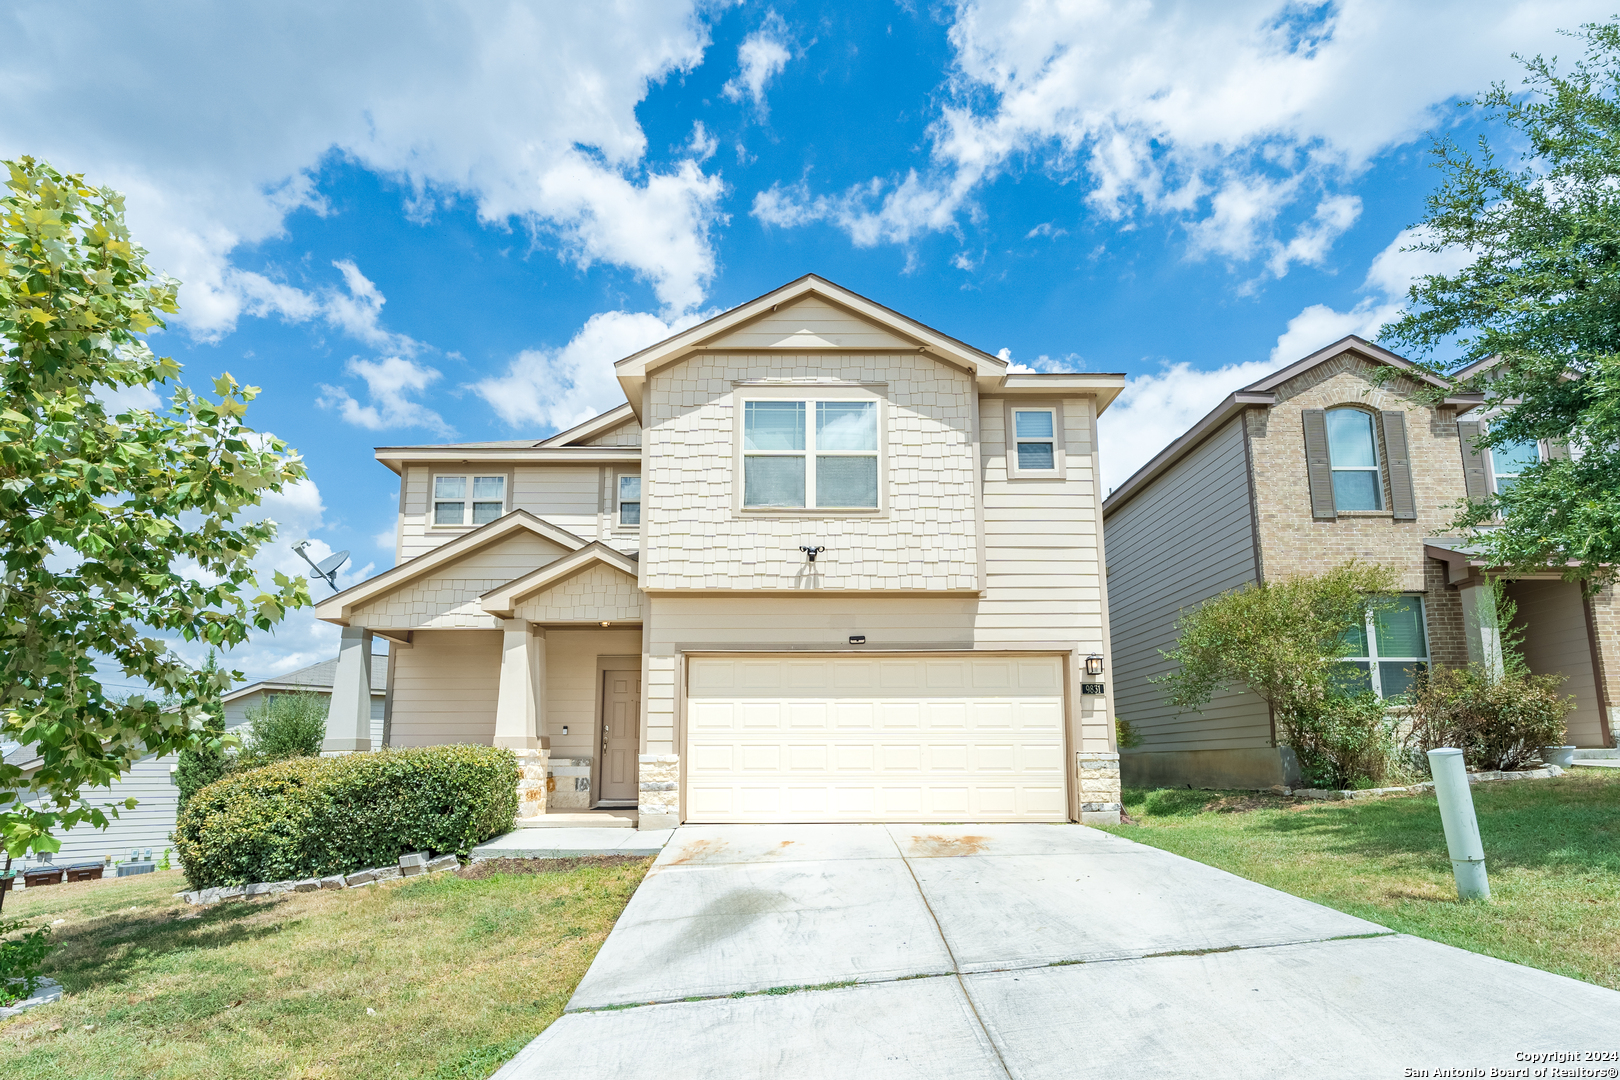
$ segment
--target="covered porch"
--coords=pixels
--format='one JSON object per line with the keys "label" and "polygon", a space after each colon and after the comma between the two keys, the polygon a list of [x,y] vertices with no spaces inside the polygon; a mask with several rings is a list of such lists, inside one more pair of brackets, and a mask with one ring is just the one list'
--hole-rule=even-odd
{"label": "covered porch", "polygon": [[323,602],[316,615],[341,626],[341,645],[324,752],[341,753],[375,749],[354,687],[368,686],[373,637],[388,641],[389,684],[381,745],[392,747],[468,743],[509,747],[520,759],[519,818],[543,825],[547,816],[617,808],[618,814],[591,814],[611,826],[632,825],[639,798],[638,765],[641,738],[642,604],[634,559],[599,543],[586,542],[519,511]]}
{"label": "covered porch", "polygon": [[[1507,575],[1486,564],[1471,546],[1453,538],[1427,538],[1424,555],[1444,563],[1447,584],[1459,592],[1469,661],[1502,667],[1502,636],[1505,631],[1521,630],[1523,656],[1532,673],[1564,675],[1563,692],[1577,699],[1567,722],[1567,743],[1584,748],[1614,747],[1616,697],[1620,695],[1620,608],[1612,586],[1587,596],[1580,583],[1566,581],[1553,567],[1543,573]],[[1500,578],[1517,610],[1512,626],[1500,627],[1484,586],[1490,578]]]}

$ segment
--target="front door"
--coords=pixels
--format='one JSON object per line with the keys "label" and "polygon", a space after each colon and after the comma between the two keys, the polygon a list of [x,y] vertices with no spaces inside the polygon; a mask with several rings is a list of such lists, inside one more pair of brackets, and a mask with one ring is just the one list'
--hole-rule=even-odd
{"label": "front door", "polygon": [[599,802],[637,802],[639,797],[638,774],[639,740],[640,670],[608,670],[603,675],[603,719]]}

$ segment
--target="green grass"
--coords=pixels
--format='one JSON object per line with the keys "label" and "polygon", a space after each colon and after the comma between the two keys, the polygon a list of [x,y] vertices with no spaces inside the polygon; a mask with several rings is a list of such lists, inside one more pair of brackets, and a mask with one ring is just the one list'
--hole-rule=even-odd
{"label": "green grass", "polygon": [[1489,903],[1459,903],[1433,795],[1394,797],[1359,802],[1321,803],[1243,793],[1166,789],[1126,789],[1122,803],[1131,822],[1107,831],[1233,872],[1252,880],[1403,932],[1620,989],[1620,771],[1576,769],[1556,780],[1482,784],[1473,789],[1493,896]]}
{"label": "green grass", "polygon": [[80,1080],[214,1078],[426,1077],[435,1080],[483,1080],[557,1017],[652,860],[584,860],[543,873],[446,874],[362,889],[301,894],[194,909],[170,895],[186,886],[178,872],[44,888],[6,897],[4,916],[63,921],[52,934],[59,943],[44,972],[65,985],[67,998],[0,1024],[0,1077],[72,1076]]}

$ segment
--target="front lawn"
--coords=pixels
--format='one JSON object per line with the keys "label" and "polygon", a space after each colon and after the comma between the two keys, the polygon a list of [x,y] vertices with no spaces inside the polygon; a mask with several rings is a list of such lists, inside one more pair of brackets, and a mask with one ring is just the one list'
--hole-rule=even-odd
{"label": "front lawn", "polygon": [[7,897],[3,915],[55,922],[57,947],[45,970],[68,990],[66,1000],[0,1023],[0,1055],[10,1076],[101,1078],[279,1078],[428,1077],[437,1080],[482,1080],[557,1017],[651,863],[651,859],[562,860],[545,873],[489,873],[489,866],[361,889],[297,894],[197,908],[170,895],[186,886],[179,872],[42,888]]}
{"label": "front lawn", "polygon": [[1243,793],[1169,789],[1126,789],[1122,803],[1131,822],[1108,831],[1233,872],[1244,877],[1406,933],[1620,989],[1620,770],[1576,769],[1556,780],[1481,784],[1473,788],[1493,897],[1489,903],[1459,903],[1434,796],[1395,797],[1361,802],[1323,803]]}

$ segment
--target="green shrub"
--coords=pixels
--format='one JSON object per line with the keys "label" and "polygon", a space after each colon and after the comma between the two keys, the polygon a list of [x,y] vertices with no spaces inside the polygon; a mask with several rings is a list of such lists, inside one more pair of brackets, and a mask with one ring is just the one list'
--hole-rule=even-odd
{"label": "green shrub", "polygon": [[50,926],[31,927],[24,921],[0,922],[0,969],[0,1006],[8,1006],[33,995],[41,978],[38,970],[53,946],[48,939]]}
{"label": "green shrub", "polygon": [[1307,787],[1333,789],[1380,786],[1397,768],[1397,719],[1389,714],[1387,704],[1370,691],[1354,694],[1331,692],[1311,703],[1297,703],[1290,712],[1279,712],[1277,718],[1286,744],[1294,749],[1300,762],[1303,783]]}
{"label": "green shrub", "polygon": [[1130,721],[1116,716],[1115,720],[1116,734],[1116,744],[1118,749],[1127,749],[1134,748],[1140,745],[1142,741],[1141,737]]}
{"label": "green shrub", "polygon": [[309,692],[277,694],[247,711],[248,729],[242,750],[233,767],[233,771],[259,767],[290,758],[319,756],[325,738],[326,722],[330,703],[328,695]]}
{"label": "green shrub", "polygon": [[509,749],[454,745],[352,754],[334,758],[298,757],[230,776],[196,792],[180,816],[172,840],[191,886],[201,888],[322,876],[396,864],[399,855],[415,851],[466,853],[472,846],[512,828],[517,809],[517,763]]}
{"label": "green shrub", "polygon": [[1412,726],[1407,742],[1419,760],[1430,749],[1448,745],[1462,750],[1466,766],[1479,769],[1519,769],[1539,754],[1541,746],[1562,744],[1565,733],[1565,717],[1576,699],[1556,693],[1564,675],[1533,675],[1521,664],[1511,662],[1498,674],[1479,664],[1430,671],[1412,694]]}

